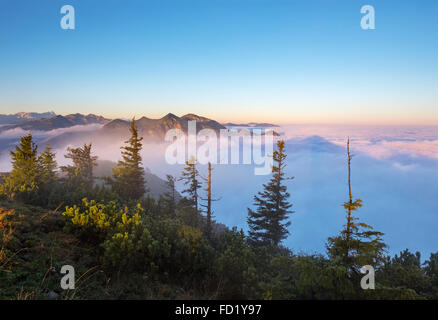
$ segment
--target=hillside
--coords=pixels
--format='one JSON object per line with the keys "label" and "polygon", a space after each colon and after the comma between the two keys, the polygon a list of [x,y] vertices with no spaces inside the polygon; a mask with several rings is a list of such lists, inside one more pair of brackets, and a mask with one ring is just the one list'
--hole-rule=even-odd
{"label": "hillside", "polygon": [[[47,300],[51,299],[64,300],[91,299],[188,299],[205,298],[200,292],[194,293],[181,285],[170,281],[148,281],[147,277],[140,273],[131,273],[117,277],[103,268],[101,258],[101,248],[92,243],[85,242],[79,233],[65,231],[65,218],[61,214],[64,209],[52,210],[34,206],[0,201],[0,218],[5,214],[9,217],[6,222],[14,227],[13,232],[7,243],[11,254],[10,263],[3,263],[0,258],[0,300]],[[60,270],[63,265],[73,265],[77,276],[76,290],[62,290],[59,284],[62,277]],[[0,232],[2,220],[0,219]]]}
{"label": "hillside", "polygon": [[[154,174],[148,169],[145,169],[145,176],[146,186],[148,191],[148,195],[157,200],[161,197],[160,196],[168,192],[167,188],[166,181],[165,181]],[[108,160],[98,160],[98,165],[94,171],[94,177],[112,177],[112,170],[116,165],[116,163]],[[183,197],[177,192],[177,200],[179,200]]]}

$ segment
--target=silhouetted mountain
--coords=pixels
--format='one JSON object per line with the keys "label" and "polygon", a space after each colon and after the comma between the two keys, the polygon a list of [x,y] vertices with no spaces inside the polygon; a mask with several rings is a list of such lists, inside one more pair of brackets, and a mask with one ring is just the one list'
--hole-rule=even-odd
{"label": "silhouetted mountain", "polygon": [[40,113],[36,113],[32,112],[31,113],[21,112],[14,114],[0,114],[0,124],[13,124],[22,123],[28,121],[36,120],[46,118],[51,118],[57,115],[55,113],[51,111],[51,112]]}
{"label": "silhouetted mountain", "polygon": [[45,118],[23,122],[16,124],[12,125],[8,125],[0,127],[0,132],[12,129],[19,128],[24,130],[39,131],[48,131],[63,128],[67,128],[78,125],[99,124],[104,124],[110,121],[110,120],[103,117],[91,114],[87,115],[77,114],[71,114],[66,116],[57,115],[53,117],[49,118]]}

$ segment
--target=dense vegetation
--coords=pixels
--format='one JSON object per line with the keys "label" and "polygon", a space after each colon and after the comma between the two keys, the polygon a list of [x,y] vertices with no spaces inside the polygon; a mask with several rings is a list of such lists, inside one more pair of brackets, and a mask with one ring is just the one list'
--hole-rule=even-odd
{"label": "dense vegetation", "polygon": [[[0,187],[0,299],[43,299],[48,298],[71,299],[358,299],[438,299],[438,253],[433,254],[422,265],[420,254],[406,250],[391,258],[386,255],[381,232],[374,231],[371,226],[359,221],[355,213],[362,205],[362,200],[353,198],[349,182],[349,200],[343,204],[347,214],[345,227],[327,241],[327,255],[297,255],[280,243],[287,236],[291,209],[290,196],[284,183],[286,172],[284,142],[279,141],[274,156],[272,178],[254,198],[255,209],[248,209],[249,236],[235,229],[222,228],[212,220],[213,212],[212,179],[210,164],[206,188],[202,190],[202,179],[197,169],[195,159],[189,159],[180,179],[185,185],[183,200],[176,196],[176,177],[167,175],[168,192],[157,201],[148,196],[142,175],[141,142],[133,119],[131,129],[132,137],[122,149],[122,159],[113,171],[113,177],[105,177],[106,184],[96,184],[93,172],[97,159],[92,153],[92,144],[69,150],[66,158],[71,159],[72,164],[57,170],[54,153],[48,145],[40,155],[30,132],[11,153],[13,169],[9,175],[3,177]],[[376,268],[376,290],[363,290],[360,286],[360,267],[367,264]],[[73,265],[76,272],[76,289],[63,291],[60,287],[60,270],[63,265]],[[351,158],[348,148],[348,172],[350,178]],[[205,198],[201,196],[201,191],[208,191]]]}

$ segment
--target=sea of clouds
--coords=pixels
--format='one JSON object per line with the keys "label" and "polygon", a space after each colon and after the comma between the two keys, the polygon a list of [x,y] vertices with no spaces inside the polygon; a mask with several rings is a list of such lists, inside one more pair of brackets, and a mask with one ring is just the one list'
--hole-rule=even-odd
{"label": "sea of clouds", "polygon": [[[317,253],[325,253],[326,238],[337,234],[345,222],[345,214],[342,204],[348,199],[346,141],[350,137],[353,156],[352,167],[352,177],[353,197],[363,199],[364,206],[357,213],[359,218],[385,234],[384,239],[389,246],[388,253],[395,254],[406,248],[420,251],[425,259],[432,252],[438,251],[438,187],[438,127],[410,127],[342,126],[290,125],[276,129],[285,141],[288,155],[287,162],[287,175],[295,178],[287,182],[294,212],[291,216],[290,236],[284,243],[296,252]],[[217,221],[246,230],[247,208],[251,206],[255,194],[262,189],[262,184],[268,182],[270,176],[255,176],[252,165],[215,165],[213,173],[213,196],[223,199],[213,204]],[[179,175],[183,167],[176,165],[171,166],[163,164],[162,158],[144,154],[145,163],[154,172],[163,177],[167,173]],[[206,167],[200,166],[200,172],[205,176],[207,172]]]}
{"label": "sea of clouds", "polygon": [[[295,178],[287,182],[294,212],[291,216],[290,236],[283,242],[295,252],[324,253],[327,237],[337,234],[345,222],[345,214],[342,203],[348,199],[346,153],[346,140],[349,136],[354,157],[352,163],[352,177],[353,197],[362,199],[364,206],[357,213],[359,218],[385,234],[384,239],[389,246],[389,253],[394,254],[406,248],[420,251],[426,259],[430,252],[438,252],[438,187],[438,127],[356,126],[316,125],[291,125],[275,128],[286,142],[287,157],[287,175]],[[213,173],[213,197],[222,199],[213,204],[216,219],[230,227],[235,226],[247,230],[247,208],[252,206],[253,196],[262,189],[262,184],[268,182],[270,176],[255,176],[253,165],[215,165]],[[179,176],[183,166],[166,164],[164,157],[165,145],[146,144],[143,151],[144,165],[163,179],[167,173]],[[10,148],[24,132],[17,131],[0,133],[0,171],[10,170],[9,156],[6,151],[5,144]],[[117,161],[120,156],[119,148],[123,143],[122,139],[111,139],[106,143],[95,143],[94,152],[102,159]],[[43,133],[34,133],[41,143],[57,135],[88,129],[92,141],[92,133],[100,128],[96,126],[78,127]],[[67,146],[57,149],[57,159],[60,164],[67,164],[64,156]],[[207,173],[206,166],[200,166],[199,170],[204,177]]]}

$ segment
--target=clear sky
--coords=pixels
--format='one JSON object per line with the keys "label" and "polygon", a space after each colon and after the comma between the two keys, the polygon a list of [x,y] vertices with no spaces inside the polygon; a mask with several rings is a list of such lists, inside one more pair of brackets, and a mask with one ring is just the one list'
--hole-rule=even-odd
{"label": "clear sky", "polygon": [[[222,121],[268,121],[280,123],[341,123],[345,122],[379,124],[438,124],[438,1],[434,0],[208,0],[39,0],[0,0],[0,113],[14,113],[20,111],[54,111],[60,114],[80,112],[101,114],[110,118],[139,116],[160,117],[169,112],[179,115],[192,112]],[[365,31],[360,26],[362,5],[374,5],[376,12],[376,29]],[[75,6],[76,30],[62,30],[60,8],[67,4]]]}

